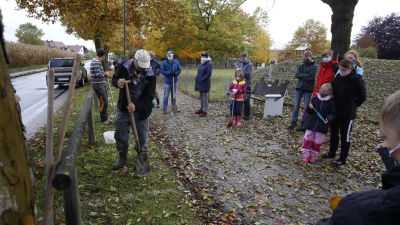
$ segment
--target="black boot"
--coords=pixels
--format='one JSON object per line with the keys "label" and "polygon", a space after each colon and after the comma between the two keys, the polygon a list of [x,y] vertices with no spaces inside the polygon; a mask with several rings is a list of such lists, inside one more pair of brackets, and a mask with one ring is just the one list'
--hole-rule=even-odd
{"label": "black boot", "polygon": [[305,132],[306,130],[304,126],[306,124],[302,121],[300,126],[295,129],[298,131]]}
{"label": "black boot", "polygon": [[119,153],[119,158],[112,166],[113,169],[117,169],[122,168],[127,160],[127,150],[125,150],[120,152]]}
{"label": "black boot", "polygon": [[297,121],[292,121],[290,125],[287,127],[290,129],[292,129],[296,127],[297,125]]}

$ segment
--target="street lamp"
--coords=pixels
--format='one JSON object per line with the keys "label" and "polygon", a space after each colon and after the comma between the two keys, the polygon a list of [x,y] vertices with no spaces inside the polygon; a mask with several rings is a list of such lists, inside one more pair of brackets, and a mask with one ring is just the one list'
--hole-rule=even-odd
{"label": "street lamp", "polygon": [[123,61],[125,61],[126,57],[126,0],[124,0],[123,3]]}

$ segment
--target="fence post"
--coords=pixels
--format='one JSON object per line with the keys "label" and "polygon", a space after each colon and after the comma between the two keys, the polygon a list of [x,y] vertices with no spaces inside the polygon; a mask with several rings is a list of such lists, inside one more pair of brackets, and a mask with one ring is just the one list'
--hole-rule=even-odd
{"label": "fence post", "polygon": [[78,183],[77,169],[75,167],[74,173],[72,177],[72,183],[70,187],[64,190],[63,189],[64,208],[66,223],[68,225],[81,225],[82,223],[81,210],[79,198]]}
{"label": "fence post", "polygon": [[[54,105],[54,71],[55,70],[51,69],[48,72],[48,102],[47,115],[46,138],[46,193],[51,190],[47,190],[50,186],[51,182],[51,176],[53,160],[53,129],[54,111],[53,107]],[[49,207],[49,225],[53,225],[54,221],[53,220],[53,209]]]}
{"label": "fence post", "polygon": [[188,67],[189,67],[187,63],[186,70],[186,93],[188,90]]}
{"label": "fence post", "polygon": [[270,64],[269,69],[269,80],[267,80],[271,82],[272,80],[272,64]]}
{"label": "fence post", "polygon": [[[95,129],[94,120],[93,107],[92,100],[90,106],[90,107],[88,115],[87,124],[88,122],[88,140],[89,144],[93,146],[93,145],[97,145],[95,135]],[[93,93],[93,98],[96,99],[95,95]],[[90,91],[94,91],[92,87]]]}

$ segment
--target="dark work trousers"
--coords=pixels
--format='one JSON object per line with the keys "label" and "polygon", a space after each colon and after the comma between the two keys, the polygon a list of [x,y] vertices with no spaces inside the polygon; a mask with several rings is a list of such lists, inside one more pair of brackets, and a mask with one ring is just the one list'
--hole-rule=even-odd
{"label": "dark work trousers", "polygon": [[[117,115],[115,121],[115,125],[116,129],[114,135],[116,142],[116,147],[118,152],[120,152],[128,150],[129,144],[129,134],[132,127],[130,115],[129,113],[124,113],[118,110]],[[149,118],[144,120],[140,120],[136,114],[135,117],[135,122],[139,141],[141,149],[141,152],[148,152],[147,142],[148,136],[149,122]]]}
{"label": "dark work trousers", "polygon": [[92,86],[95,92],[99,99],[100,105],[100,109],[99,107],[101,122],[107,121],[108,119],[108,114],[107,110],[108,106],[108,99],[106,85],[105,83],[100,83],[102,84],[92,84]]}
{"label": "dark work trousers", "polygon": [[246,96],[244,100],[244,115],[245,117],[249,117],[250,115],[250,101],[251,91],[251,87],[249,86],[247,86],[246,92]]}
{"label": "dark work trousers", "polygon": [[340,133],[341,149],[341,153],[339,159],[345,162],[346,162],[347,157],[349,152],[350,144],[350,136],[352,129],[354,120],[349,119],[337,118],[331,122],[330,125],[331,134],[330,139],[330,154],[332,155],[336,155],[336,152],[338,148],[339,138],[339,131]]}

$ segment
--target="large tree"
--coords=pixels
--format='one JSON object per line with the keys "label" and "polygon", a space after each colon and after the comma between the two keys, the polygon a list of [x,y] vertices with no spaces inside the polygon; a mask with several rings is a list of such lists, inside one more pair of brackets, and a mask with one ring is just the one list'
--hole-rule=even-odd
{"label": "large tree", "polygon": [[[376,47],[377,44],[378,52],[378,58],[385,59],[400,59],[400,14],[392,13],[385,17],[377,16],[372,19],[367,25],[362,27],[360,33],[358,34],[353,42],[356,46],[365,47]],[[367,42],[370,46],[365,46]]]}
{"label": "large tree", "polygon": [[1,171],[0,176],[0,224],[37,224],[37,220],[34,213],[34,197],[33,186],[29,170],[26,147],[22,130],[18,117],[10,77],[7,71],[6,56],[3,35],[4,28],[2,22],[1,9],[0,12],[0,88],[1,92],[0,101],[0,110],[3,114],[0,118],[0,167]]}
{"label": "large tree", "polygon": [[16,29],[15,35],[18,39],[18,42],[27,44],[38,45],[43,45],[44,43],[44,41],[40,39],[42,38],[44,34],[43,31],[36,26],[31,23],[25,23],[20,25],[19,26],[17,30]]}
{"label": "large tree", "polygon": [[339,54],[339,58],[343,58],[344,54],[349,50],[350,46],[351,33],[353,24],[352,22],[353,20],[355,7],[359,0],[320,0],[324,3],[328,4],[332,10],[332,14],[331,21],[332,22],[331,27],[332,38],[331,47],[334,52]]}
{"label": "large tree", "polygon": [[328,44],[329,42],[327,39],[327,30],[323,24],[319,21],[315,21],[312,19],[308,19],[303,25],[298,27],[298,29],[294,32],[292,40],[289,43],[287,49],[293,50],[301,45],[305,45],[310,46],[310,50],[314,53],[318,54],[322,53],[324,49],[329,48]]}

